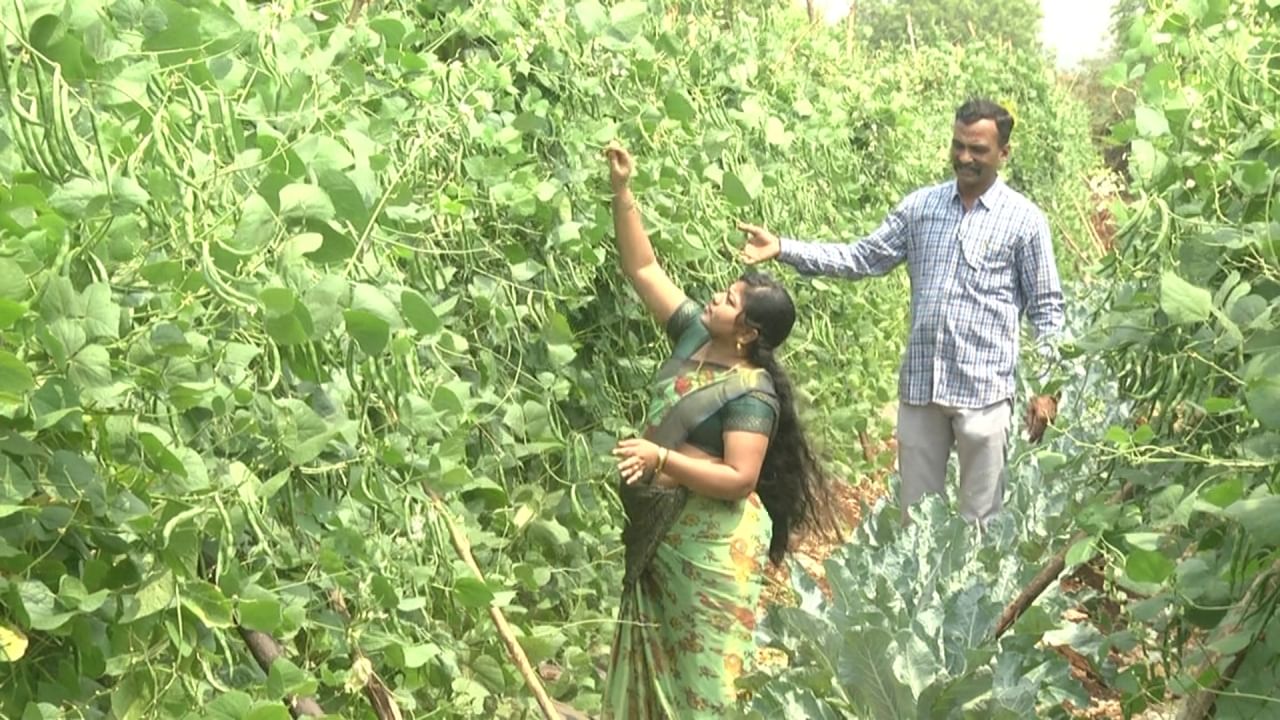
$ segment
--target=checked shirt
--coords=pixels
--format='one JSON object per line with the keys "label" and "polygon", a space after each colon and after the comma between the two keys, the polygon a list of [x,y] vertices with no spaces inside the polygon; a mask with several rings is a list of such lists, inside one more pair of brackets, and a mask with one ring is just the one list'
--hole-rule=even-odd
{"label": "checked shirt", "polygon": [[1041,353],[1049,360],[1054,355],[1053,342],[1064,326],[1063,297],[1047,220],[1042,212],[1028,199],[999,180],[965,213],[954,180],[918,190],[905,197],[873,233],[856,243],[814,243],[782,238],[780,259],[807,275],[827,275],[854,279],[884,275],[906,261],[911,287],[910,329],[900,373],[899,392],[901,401],[911,405],[939,404],[959,408],[982,408],[1013,397],[1019,346],[1019,320],[1027,315]]}

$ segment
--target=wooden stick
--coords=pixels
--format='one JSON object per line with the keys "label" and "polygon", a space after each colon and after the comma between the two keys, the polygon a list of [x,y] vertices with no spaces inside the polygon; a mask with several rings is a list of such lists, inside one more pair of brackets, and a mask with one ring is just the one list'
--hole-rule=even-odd
{"label": "wooden stick", "polygon": [[[280,645],[270,636],[264,633],[237,625],[237,629],[248,647],[250,652],[263,671],[269,673],[270,667],[275,660],[283,655],[283,651]],[[293,717],[323,717],[325,713],[318,703],[312,698],[308,696],[293,696],[286,699],[286,704]]]}
{"label": "wooden stick", "polygon": [[[1051,583],[1055,581],[1065,568],[1065,555],[1073,545],[1088,536],[1087,532],[1081,531],[1076,533],[1023,590],[1003,611],[997,623],[993,639],[1001,637],[1034,602]],[[1123,503],[1132,497],[1135,488],[1131,483],[1127,483],[1108,500],[1108,504]]]}
{"label": "wooden stick", "polygon": [[[504,615],[498,607],[490,605],[489,614],[513,661],[524,678],[526,684],[534,695],[546,720],[563,720],[555,702],[550,698],[526,656]],[[468,540],[463,532],[454,521],[451,514],[438,496],[432,493],[432,499],[437,509],[447,524],[455,550],[476,577],[483,580],[483,576],[473,557]]]}

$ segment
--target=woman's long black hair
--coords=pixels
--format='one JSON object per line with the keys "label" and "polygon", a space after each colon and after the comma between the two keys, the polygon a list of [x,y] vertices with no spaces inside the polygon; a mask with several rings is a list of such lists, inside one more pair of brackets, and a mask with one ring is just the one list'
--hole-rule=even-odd
{"label": "woman's long black hair", "polygon": [[769,444],[758,481],[756,491],[772,520],[773,530],[769,556],[773,564],[780,564],[788,549],[792,532],[803,529],[823,532],[836,530],[830,500],[830,485],[827,477],[810,446],[796,410],[794,392],[789,378],[775,356],[775,349],[788,337],[796,318],[795,305],[786,289],[766,273],[748,272],[740,278],[748,288],[743,294],[742,320],[747,326],[757,330],[759,336],[746,348],[748,360],[770,373],[777,396],[779,411],[775,433]]}

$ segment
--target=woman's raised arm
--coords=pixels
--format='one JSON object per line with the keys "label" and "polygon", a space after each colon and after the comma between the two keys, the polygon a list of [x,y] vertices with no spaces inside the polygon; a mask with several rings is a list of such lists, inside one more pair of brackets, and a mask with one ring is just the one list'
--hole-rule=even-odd
{"label": "woman's raised arm", "polygon": [[632,286],[658,322],[663,325],[686,298],[682,290],[675,285],[658,263],[649,238],[644,228],[638,207],[628,184],[635,166],[630,154],[617,143],[611,143],[606,150],[613,193],[612,207],[616,240],[620,252],[622,268]]}

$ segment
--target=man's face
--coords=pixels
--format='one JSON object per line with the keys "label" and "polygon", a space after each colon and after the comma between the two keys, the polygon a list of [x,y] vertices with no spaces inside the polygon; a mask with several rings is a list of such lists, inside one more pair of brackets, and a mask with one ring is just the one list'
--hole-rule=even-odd
{"label": "man's face", "polygon": [[995,120],[982,119],[967,125],[957,120],[954,125],[951,149],[951,160],[959,188],[963,191],[983,192],[994,183],[999,170],[1008,156],[1008,146],[1001,146]]}

